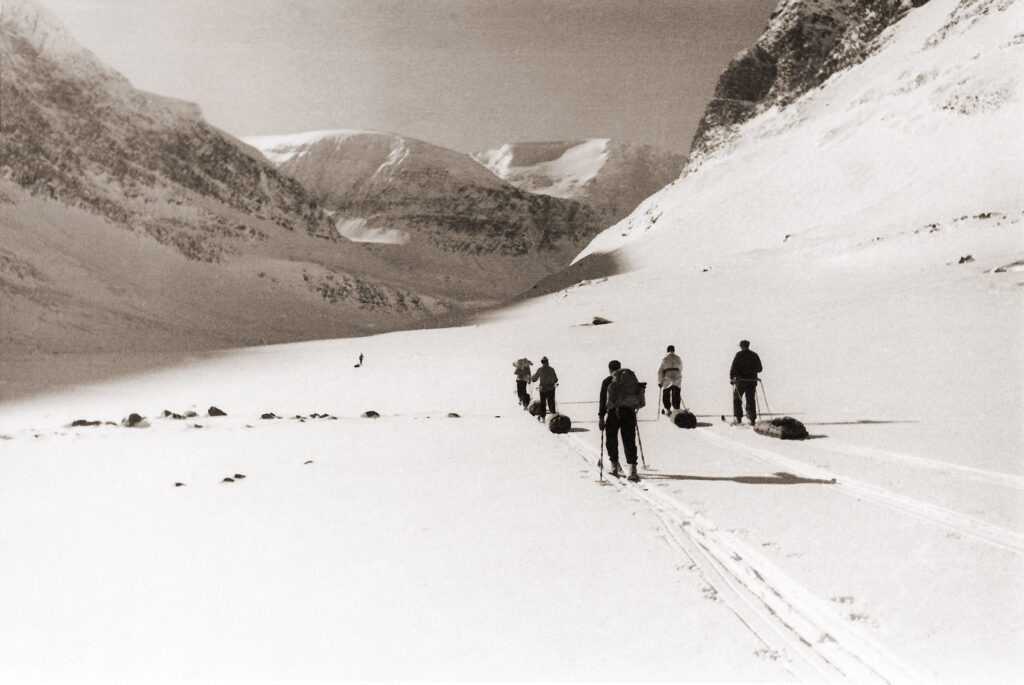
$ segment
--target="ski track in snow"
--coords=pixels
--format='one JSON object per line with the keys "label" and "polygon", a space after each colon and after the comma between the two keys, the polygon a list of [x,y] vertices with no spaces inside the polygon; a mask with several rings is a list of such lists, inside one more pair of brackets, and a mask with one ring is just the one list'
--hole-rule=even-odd
{"label": "ski track in snow", "polygon": [[[808,477],[830,480],[834,478],[838,480],[834,486],[839,492],[858,499],[862,499],[932,524],[938,525],[962,535],[1014,553],[1024,555],[1024,535],[938,505],[925,502],[873,485],[843,476],[840,480],[835,473],[799,460],[789,458],[770,450],[745,444],[704,429],[697,429],[696,433],[705,440],[775,466],[781,466],[795,473],[801,473]],[[988,472],[993,476],[1001,475]],[[1007,475],[1006,479],[1014,478]]]}
{"label": "ski track in snow", "polygon": [[1008,474],[962,465],[875,448],[834,443],[820,446],[825,449],[843,454],[889,461],[901,461],[917,466],[948,472],[954,472],[961,473],[972,479],[1024,491],[1024,478]]}
{"label": "ski track in snow", "polygon": [[[662,521],[669,536],[666,541],[683,552],[725,603],[765,646],[768,657],[782,659],[788,670],[800,680],[812,682],[853,680],[859,682],[921,682],[922,678],[910,667],[855,627],[850,625],[828,605],[783,571],[731,534],[667,494],[649,488],[646,482],[633,483],[621,478],[608,477],[608,482],[647,506]],[[578,437],[570,435],[569,449],[593,466],[597,465],[597,451]]]}

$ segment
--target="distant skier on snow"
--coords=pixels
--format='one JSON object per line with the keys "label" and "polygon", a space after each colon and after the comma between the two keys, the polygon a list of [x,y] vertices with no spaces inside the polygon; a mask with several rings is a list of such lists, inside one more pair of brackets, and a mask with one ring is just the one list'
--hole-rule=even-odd
{"label": "distant skier on snow", "polygon": [[636,390],[630,387],[638,384],[634,373],[628,369],[622,369],[619,360],[613,360],[608,363],[609,375],[602,383],[599,400],[599,428],[603,433],[608,455],[611,465],[610,474],[617,477],[622,474],[619,462],[618,436],[621,435],[623,450],[630,469],[629,480],[638,481],[637,466],[637,450],[636,441],[637,423],[635,401],[628,399]]}
{"label": "distant skier on snow", "polygon": [[532,373],[531,368],[533,362],[524,357],[513,363],[516,380],[517,392],[518,398],[524,409],[528,407],[530,400],[530,395],[527,389],[527,385],[530,381]]}
{"label": "distant skier on snow", "polygon": [[750,342],[742,339],[739,344],[741,349],[736,354],[730,368],[730,382],[733,386],[733,411],[736,425],[741,423],[743,414],[743,402],[745,398],[747,413],[751,426],[755,423],[757,414],[756,409],[756,391],[758,380],[758,373],[763,371],[761,360],[757,354],[749,349]]}
{"label": "distant skier on snow", "polygon": [[537,370],[532,377],[532,381],[538,382],[539,400],[541,411],[539,418],[543,422],[547,412],[556,413],[555,396],[555,391],[558,381],[557,375],[554,369],[550,367],[548,358],[545,356],[541,358],[541,365]]}
{"label": "distant skier on snow", "polygon": [[658,385],[662,390],[663,413],[667,415],[673,410],[680,410],[681,400],[682,359],[675,352],[674,345],[668,345],[667,354],[662,361],[658,371]]}

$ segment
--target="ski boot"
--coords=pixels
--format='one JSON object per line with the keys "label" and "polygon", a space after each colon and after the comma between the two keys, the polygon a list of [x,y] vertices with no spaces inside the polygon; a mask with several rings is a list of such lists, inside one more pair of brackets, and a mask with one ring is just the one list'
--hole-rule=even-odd
{"label": "ski boot", "polygon": [[635,463],[630,465],[630,472],[627,480],[634,482],[639,482],[640,478],[637,472],[637,466]]}
{"label": "ski boot", "polygon": [[620,467],[619,462],[615,461],[611,461],[611,468],[609,472],[610,476],[619,477],[622,475],[622,471]]}

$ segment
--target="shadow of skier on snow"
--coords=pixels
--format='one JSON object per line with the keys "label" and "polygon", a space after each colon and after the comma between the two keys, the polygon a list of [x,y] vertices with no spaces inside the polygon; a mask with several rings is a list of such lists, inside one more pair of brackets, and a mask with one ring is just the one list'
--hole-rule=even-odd
{"label": "shadow of skier on snow", "polygon": [[803,478],[795,475],[783,472],[777,472],[771,476],[751,476],[719,477],[701,476],[678,474],[667,474],[649,473],[644,476],[644,480],[650,481],[665,480],[712,481],[729,481],[743,484],[762,485],[787,485],[810,484],[837,484],[835,479],[828,480]]}

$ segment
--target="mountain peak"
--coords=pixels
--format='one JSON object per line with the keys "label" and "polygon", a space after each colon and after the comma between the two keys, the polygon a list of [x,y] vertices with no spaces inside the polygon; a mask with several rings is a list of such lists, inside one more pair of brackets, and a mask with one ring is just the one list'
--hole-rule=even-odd
{"label": "mountain peak", "polygon": [[641,201],[677,178],[686,160],[684,155],[643,145],[632,145],[606,138],[594,138],[581,141],[511,143],[474,155],[474,159],[502,179],[527,192],[580,201],[593,206],[606,224],[613,223],[628,214]]}
{"label": "mountain peak", "polygon": [[19,37],[26,41],[37,55],[69,69],[80,73],[84,70],[102,73],[109,76],[118,74],[107,67],[90,51],[77,42],[52,13],[35,0],[4,0],[0,14],[0,30]]}

